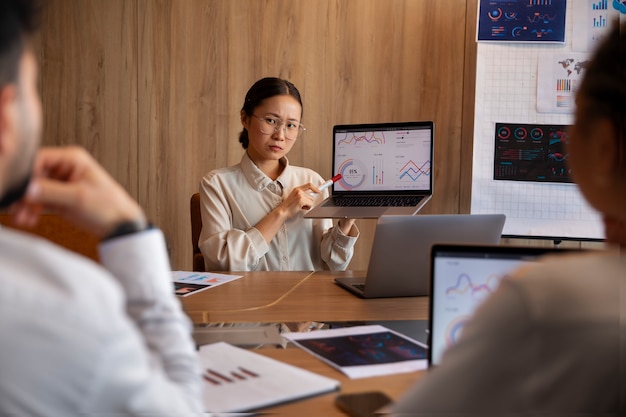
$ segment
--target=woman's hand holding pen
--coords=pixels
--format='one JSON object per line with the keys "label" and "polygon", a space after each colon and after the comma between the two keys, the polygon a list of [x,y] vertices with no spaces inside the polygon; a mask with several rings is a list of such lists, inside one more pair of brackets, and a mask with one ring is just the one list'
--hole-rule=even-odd
{"label": "woman's hand holding pen", "polygon": [[319,189],[310,183],[308,183],[301,186],[294,188],[290,194],[285,198],[281,204],[287,211],[287,216],[289,219],[301,211],[306,211],[310,209],[316,195],[311,193],[318,193]]}
{"label": "woman's hand holding pen", "polygon": [[[341,174],[337,174],[327,181],[317,187],[312,184],[309,184],[310,188],[312,190],[311,197],[316,198],[318,194],[330,187],[333,183],[341,179],[342,175]],[[304,210],[308,210],[312,207],[309,205],[301,207]]]}
{"label": "woman's hand holding pen", "polygon": [[[255,226],[268,243],[274,238],[280,229],[284,225],[285,221],[303,211],[309,210],[315,199],[322,191],[318,186],[308,183],[293,189],[283,200],[280,204],[259,222]],[[354,224],[354,219],[342,219],[338,227],[348,236]]]}
{"label": "woman's hand holding pen", "polygon": [[[279,207],[286,209],[285,217],[290,218],[299,213],[297,212],[310,210],[314,199],[324,190],[330,187],[335,182],[342,178],[342,174],[338,174],[319,186],[309,183],[300,186],[293,189],[291,193],[285,198]],[[346,230],[349,231],[355,220],[351,220]]]}
{"label": "woman's hand holding pen", "polygon": [[319,189],[311,184],[306,184],[295,188],[287,195],[279,205],[254,226],[262,235],[266,242],[270,242],[284,225],[285,221],[303,211],[309,209],[314,200],[314,196],[310,193]]}

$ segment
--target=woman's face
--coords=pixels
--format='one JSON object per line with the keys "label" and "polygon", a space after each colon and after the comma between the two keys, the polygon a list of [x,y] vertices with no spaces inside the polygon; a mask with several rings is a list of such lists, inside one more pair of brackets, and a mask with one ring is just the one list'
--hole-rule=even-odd
{"label": "woman's face", "polygon": [[[249,138],[248,154],[253,161],[257,164],[270,161],[277,161],[288,153],[295,143],[295,139],[287,139],[285,136],[285,123],[294,122],[299,124],[302,112],[302,108],[297,99],[290,95],[277,95],[263,100],[260,105],[255,108],[252,116],[242,113],[242,125],[247,129]],[[268,118],[278,120],[279,128],[275,131],[263,120]]]}

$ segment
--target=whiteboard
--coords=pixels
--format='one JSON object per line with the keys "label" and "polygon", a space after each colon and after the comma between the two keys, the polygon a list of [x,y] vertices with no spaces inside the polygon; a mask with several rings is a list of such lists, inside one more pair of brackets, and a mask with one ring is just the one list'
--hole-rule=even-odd
{"label": "whiteboard", "polygon": [[[497,123],[553,125],[572,125],[574,108],[538,112],[537,92],[541,79],[551,74],[538,73],[542,63],[553,60],[565,54],[587,52],[599,38],[596,34],[599,13],[610,14],[610,12],[594,10],[603,2],[596,0],[576,0],[576,2],[568,1],[566,11],[566,40],[564,44],[508,43],[479,42],[477,48],[475,111],[471,204],[471,214],[504,213],[507,218],[503,232],[504,236],[548,238],[553,239],[597,240],[604,239],[604,230],[600,215],[585,200],[574,183],[523,181],[494,179],[495,139],[495,128]],[[576,50],[571,46],[576,42]]]}

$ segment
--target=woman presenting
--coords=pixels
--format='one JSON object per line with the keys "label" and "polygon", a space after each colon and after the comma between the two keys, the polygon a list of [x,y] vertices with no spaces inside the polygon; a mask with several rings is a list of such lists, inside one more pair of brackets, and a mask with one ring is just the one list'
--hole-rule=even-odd
{"label": "woman presenting", "polygon": [[312,169],[290,165],[286,156],[305,129],[301,121],[303,110],[301,97],[296,87],[289,81],[277,78],[262,78],[248,90],[240,115],[243,129],[238,139],[245,151],[239,164],[211,171],[200,182],[201,210],[203,227],[198,244],[204,257],[206,270],[212,271],[315,270],[345,270],[352,258],[354,246],[359,233],[353,219],[341,219],[334,227],[332,219],[307,219],[302,216],[314,203],[328,196],[328,190],[321,191],[318,187],[326,181]]}

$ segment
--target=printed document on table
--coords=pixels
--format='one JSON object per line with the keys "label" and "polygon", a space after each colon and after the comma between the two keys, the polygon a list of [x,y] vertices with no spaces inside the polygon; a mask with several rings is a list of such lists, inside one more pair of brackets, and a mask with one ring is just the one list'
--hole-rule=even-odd
{"label": "printed document on table", "polygon": [[203,399],[206,412],[222,413],[246,412],[260,409],[285,402],[301,399],[337,390],[341,387],[338,381],[285,363],[223,342],[200,346],[199,357],[203,374]]}
{"label": "printed document on table", "polygon": [[305,333],[288,333],[281,335],[288,340],[339,370],[352,379],[417,371],[427,369],[427,345],[380,325],[368,325],[326,330],[321,330]]}
{"label": "printed document on table", "polygon": [[232,275],[207,272],[183,271],[172,271],[175,291],[176,295],[184,297],[204,290],[218,286],[237,279],[242,278],[242,275]]}

